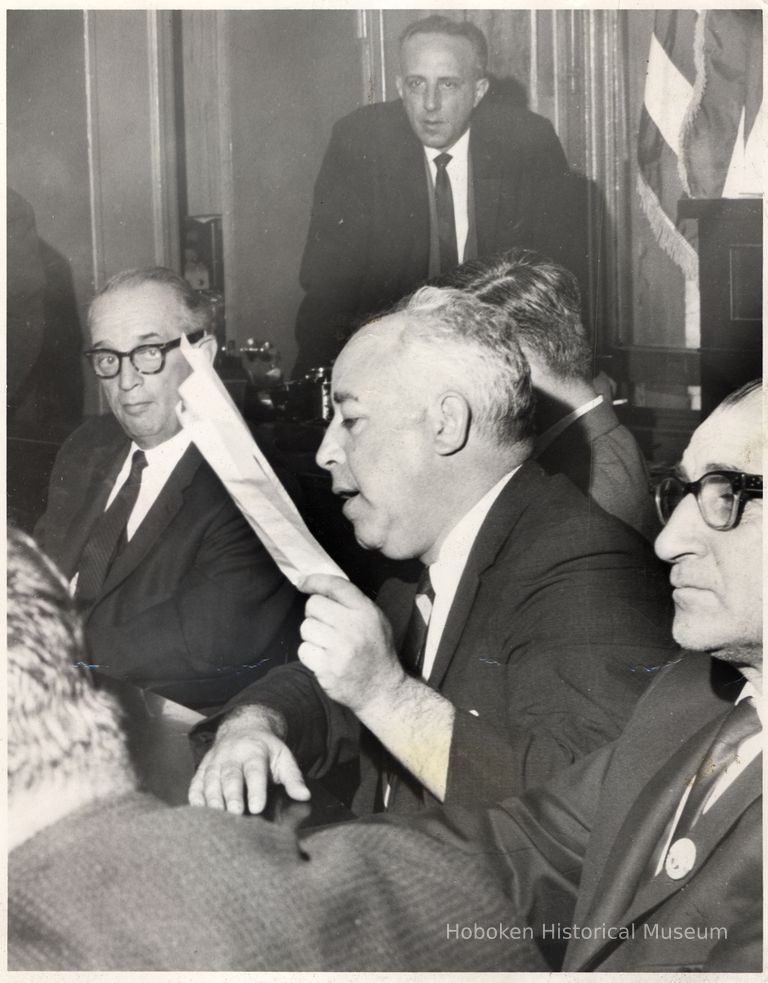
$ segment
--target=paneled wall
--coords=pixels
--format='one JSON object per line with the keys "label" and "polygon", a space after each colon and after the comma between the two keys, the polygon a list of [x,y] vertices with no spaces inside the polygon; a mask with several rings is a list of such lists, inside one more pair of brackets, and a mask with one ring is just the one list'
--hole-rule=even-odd
{"label": "paneled wall", "polygon": [[[7,184],[25,198],[33,208],[41,244],[41,261],[50,287],[52,306],[67,313],[44,336],[42,355],[51,380],[49,399],[28,407],[28,416],[62,414],[76,421],[83,409],[83,373],[79,354],[84,313],[92,291],[93,275],[90,218],[90,193],[87,160],[87,117],[82,13],[74,11],[8,11],[7,19]],[[55,377],[52,371],[58,363],[61,372]]]}
{"label": "paneled wall", "polygon": [[[8,179],[36,208],[41,235],[70,263],[80,318],[95,285],[117,269],[157,261],[179,268],[179,213],[223,213],[228,337],[238,346],[251,336],[273,340],[289,367],[294,356],[293,322],[302,291],[297,280],[315,179],[334,121],[360,104],[394,96],[398,35],[406,24],[427,10],[326,10],[12,11],[8,20]],[[634,156],[652,14],[647,11],[585,10],[472,10],[449,13],[473,18],[490,37],[491,69],[509,93],[553,121],[583,191],[585,249],[591,258],[590,324],[600,350],[615,354],[616,375],[629,372],[653,385],[678,386],[691,376],[691,359],[684,352],[682,277],[654,242],[634,192]]]}
{"label": "paneled wall", "polygon": [[[301,295],[299,267],[307,230],[314,182],[334,121],[362,103],[361,61],[357,14],[353,11],[183,11],[182,18],[185,138],[189,211],[223,213],[227,338],[239,348],[250,336],[277,344],[289,368],[295,356],[294,321]],[[219,176],[208,175],[211,160],[219,167]]]}
{"label": "paneled wall", "polygon": [[178,219],[170,24],[170,14],[144,11],[16,11],[7,14],[8,183],[32,205],[46,260],[53,310],[67,310],[67,320],[56,319],[57,338],[47,338],[43,362],[44,372],[29,418],[43,425],[55,410],[46,403],[46,389],[64,388],[60,393],[69,426],[84,408],[89,413],[98,409],[96,386],[82,370],[85,313],[94,290],[116,271],[154,263],[178,266]]}

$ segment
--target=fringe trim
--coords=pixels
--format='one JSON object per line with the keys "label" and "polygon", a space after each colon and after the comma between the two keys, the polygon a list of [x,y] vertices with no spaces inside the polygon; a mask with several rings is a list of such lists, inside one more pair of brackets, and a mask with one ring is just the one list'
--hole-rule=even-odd
{"label": "fringe trim", "polygon": [[706,21],[709,12],[705,10],[698,13],[693,40],[693,54],[695,70],[695,75],[692,96],[683,118],[678,139],[680,143],[676,149],[678,173],[684,190],[688,196],[692,198],[688,176],[689,158],[689,142],[693,132],[695,120],[701,108],[708,79],[707,74],[705,53]]}
{"label": "fringe trim", "polygon": [[661,247],[682,270],[687,280],[698,280],[698,254],[671,221],[662,207],[656,194],[645,180],[643,174],[638,172],[636,188],[644,212],[655,236]]}

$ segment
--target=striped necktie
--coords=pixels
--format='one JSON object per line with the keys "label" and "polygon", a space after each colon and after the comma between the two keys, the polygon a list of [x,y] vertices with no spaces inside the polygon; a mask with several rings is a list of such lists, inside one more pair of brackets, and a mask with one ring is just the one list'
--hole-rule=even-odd
{"label": "striped necktie", "polygon": [[422,671],[428,631],[429,622],[435,597],[435,593],[430,580],[429,568],[425,567],[418,582],[412,611],[401,648],[401,661],[405,669],[414,676],[420,676]]}
{"label": "striped necktie", "polygon": [[121,546],[128,520],[136,503],[141,485],[141,475],[147,463],[144,451],[136,450],[133,454],[130,473],[110,505],[95,522],[81,554],[75,598],[86,603],[93,602],[99,595],[111,565]]}

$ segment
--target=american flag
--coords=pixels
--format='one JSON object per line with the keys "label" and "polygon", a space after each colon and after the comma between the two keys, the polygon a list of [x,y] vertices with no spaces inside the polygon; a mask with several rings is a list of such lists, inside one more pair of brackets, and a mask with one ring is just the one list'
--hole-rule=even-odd
{"label": "american flag", "polygon": [[764,122],[762,110],[762,16],[760,10],[657,10],[650,46],[638,146],[638,190],[644,210],[659,243],[685,273],[687,293],[686,338],[695,345],[699,322],[696,307],[698,271],[694,223],[676,223],[678,201],[683,197],[706,198],[759,194],[763,191],[760,158],[764,142]]}

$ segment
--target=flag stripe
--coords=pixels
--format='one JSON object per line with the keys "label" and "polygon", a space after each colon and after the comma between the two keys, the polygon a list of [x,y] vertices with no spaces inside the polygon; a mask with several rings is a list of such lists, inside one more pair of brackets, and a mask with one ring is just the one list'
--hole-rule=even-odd
{"label": "flag stripe", "polygon": [[652,35],[648,67],[648,73],[645,94],[645,108],[669,147],[677,153],[679,148],[681,131],[686,109],[690,102],[693,94],[693,86],[674,63],[656,37]]}
{"label": "flag stripe", "polygon": [[657,11],[654,22],[653,35],[677,69],[692,86],[696,76],[696,69],[691,41],[698,18],[698,10],[678,10],[676,11]]}
{"label": "flag stripe", "polygon": [[693,37],[699,18],[696,10],[686,11],[656,11],[650,46],[644,104],[641,114],[638,142],[638,161],[640,166],[637,187],[643,209],[660,246],[682,270],[687,281],[695,281],[698,270],[698,258],[695,250],[676,224],[678,202],[685,194],[682,176],[678,169],[682,135],[687,112],[694,95],[695,71]]}
{"label": "flag stripe", "polygon": [[[734,196],[743,191],[761,192],[762,187],[745,187],[740,183],[746,178],[745,161],[745,136],[749,135],[754,117],[753,104],[759,100],[762,89],[762,60],[753,58],[754,38],[761,35],[761,15],[759,11],[741,10],[707,10],[700,18],[701,29],[696,32],[694,53],[697,75],[694,87],[695,96],[689,108],[681,142],[681,166],[687,191],[694,197]],[[746,104],[750,106],[750,126],[744,126]]]}

